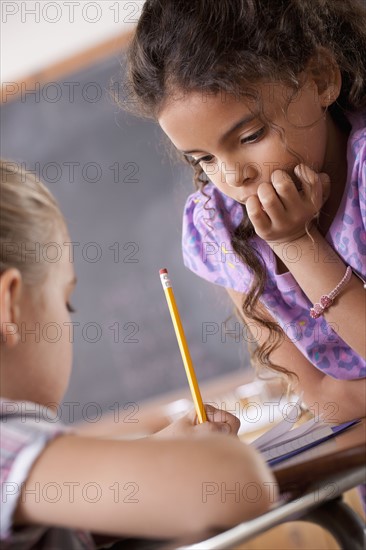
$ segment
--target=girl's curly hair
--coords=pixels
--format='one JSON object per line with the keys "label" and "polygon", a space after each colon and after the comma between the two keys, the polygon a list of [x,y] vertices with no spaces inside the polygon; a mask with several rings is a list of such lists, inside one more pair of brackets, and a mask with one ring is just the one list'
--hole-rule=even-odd
{"label": "girl's curly hair", "polygon": [[[222,0],[215,2],[208,0],[146,0],[127,57],[126,85],[127,97],[122,102],[123,107],[131,112],[156,120],[167,101],[193,91],[217,94],[221,93],[253,95],[253,85],[259,82],[279,82],[291,88],[295,95],[301,86],[299,76],[311,59],[315,59],[319,71],[330,61],[339,67],[343,79],[340,95],[329,111],[340,126],[350,127],[344,113],[363,109],[366,104],[366,11],[362,0]],[[289,372],[271,362],[270,355],[284,336],[279,325],[264,318],[258,301],[265,288],[266,272],[263,260],[250,242],[255,233],[243,206],[243,219],[232,235],[232,247],[253,274],[253,282],[243,302],[243,312],[246,318],[253,319],[269,329],[271,337],[256,350],[258,362],[284,374]],[[197,165],[194,176],[195,186],[203,192],[208,181],[201,168]]]}

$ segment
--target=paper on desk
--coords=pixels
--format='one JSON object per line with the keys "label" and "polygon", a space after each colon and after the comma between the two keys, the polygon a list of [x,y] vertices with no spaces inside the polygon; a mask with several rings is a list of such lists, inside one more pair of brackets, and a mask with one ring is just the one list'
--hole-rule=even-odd
{"label": "paper on desk", "polygon": [[300,409],[299,404],[301,403],[303,394],[301,394],[298,399],[286,414],[286,418],[285,418],[275,426],[266,432],[250,444],[258,450],[261,450],[265,448],[277,439],[282,437],[286,435],[290,430],[293,426],[295,422],[299,419],[300,413]]}
{"label": "paper on desk", "polygon": [[[303,424],[297,427],[298,428],[293,428],[284,434],[274,438],[267,444],[261,446],[258,450],[267,450],[275,446],[285,443],[314,432],[321,428],[328,427],[320,421],[319,422],[319,418],[312,418]],[[330,430],[328,430],[328,431],[330,435]]]}
{"label": "paper on desk", "polygon": [[[321,422],[316,419],[312,419],[297,428],[288,431],[273,439],[270,438],[270,434],[267,433],[267,444],[262,443],[260,448],[256,447],[270,466],[274,465],[281,461],[286,460],[325,441],[361,421],[357,419],[335,426],[332,427]],[[269,430],[270,433],[276,430]]]}
{"label": "paper on desk", "polygon": [[311,446],[316,442],[319,442],[333,435],[333,432],[330,426],[324,426],[314,430],[299,437],[295,437],[282,443],[282,444],[272,446],[261,451],[262,455],[267,461],[275,459],[279,457],[286,456],[306,447]]}
{"label": "paper on desk", "polygon": [[262,453],[269,466],[273,466],[278,463],[293,457],[298,454],[306,450],[308,450],[326,441],[345,430],[360,422],[360,419],[356,419],[333,427],[327,426],[317,429],[298,438],[263,452]]}

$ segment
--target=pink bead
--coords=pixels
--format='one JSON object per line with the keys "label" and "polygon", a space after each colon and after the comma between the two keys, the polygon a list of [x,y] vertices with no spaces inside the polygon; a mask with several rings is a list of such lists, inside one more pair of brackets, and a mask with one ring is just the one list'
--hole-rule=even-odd
{"label": "pink bead", "polygon": [[323,307],[325,309],[329,307],[332,304],[333,300],[327,295],[322,295],[320,299],[320,303]]}
{"label": "pink bead", "polygon": [[319,303],[315,303],[313,307],[311,308],[310,309],[310,316],[315,319],[320,317],[322,314],[324,310],[323,306]]}
{"label": "pink bead", "polygon": [[[344,276],[341,280],[339,284],[327,295],[322,295],[320,299],[320,303],[315,303],[314,306],[310,308],[310,316],[315,319],[319,317],[323,314],[324,310],[328,308],[332,304],[334,300],[348,283],[352,276],[352,270],[350,266],[347,266],[346,272]],[[366,289],[366,282],[364,286]]]}

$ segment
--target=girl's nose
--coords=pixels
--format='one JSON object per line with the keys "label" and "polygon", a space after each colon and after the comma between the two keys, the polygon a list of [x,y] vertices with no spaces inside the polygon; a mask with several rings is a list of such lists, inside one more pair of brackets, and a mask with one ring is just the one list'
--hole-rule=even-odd
{"label": "girl's nose", "polygon": [[228,185],[232,187],[240,187],[246,184],[250,183],[258,178],[258,167],[252,163],[248,164],[240,163],[241,162],[229,163],[223,161],[221,167],[221,172],[223,180]]}

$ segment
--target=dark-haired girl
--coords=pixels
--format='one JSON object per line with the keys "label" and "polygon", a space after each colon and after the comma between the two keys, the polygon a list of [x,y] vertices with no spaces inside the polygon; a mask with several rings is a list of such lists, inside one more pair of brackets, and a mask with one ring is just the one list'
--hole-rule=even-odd
{"label": "dark-haired girl", "polygon": [[193,167],[197,192],[188,198],[184,212],[183,249],[185,265],[200,276],[226,288],[257,344],[255,356],[258,367],[275,370],[303,389],[307,406],[331,420],[338,421],[365,415],[366,375],[365,355],[366,203],[366,112],[366,12],[363,2],[355,0],[196,0],[146,0],[129,53],[128,81],[137,111],[156,120],[181,154]]}

